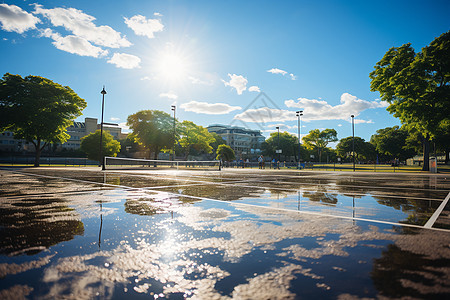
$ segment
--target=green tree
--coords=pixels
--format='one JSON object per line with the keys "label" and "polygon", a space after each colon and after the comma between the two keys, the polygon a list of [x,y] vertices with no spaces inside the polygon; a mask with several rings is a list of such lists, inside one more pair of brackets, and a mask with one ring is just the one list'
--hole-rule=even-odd
{"label": "green tree", "polygon": [[336,130],[332,129],[326,129],[322,131],[318,129],[314,129],[309,132],[309,134],[303,137],[302,140],[306,148],[312,150],[316,150],[319,158],[319,162],[321,162],[321,158],[323,150],[325,149],[330,142],[334,142],[338,140],[337,138],[337,134]]}
{"label": "green tree", "polygon": [[378,91],[382,99],[390,103],[387,110],[400,120],[408,130],[419,132],[422,140],[424,161],[423,170],[429,171],[429,141],[439,135],[439,129],[450,119],[450,30],[434,40],[420,52],[416,54],[410,43],[389,49],[384,56],[375,66],[375,70],[370,73],[372,91]]}
{"label": "green tree", "polygon": [[127,124],[132,131],[129,138],[132,138],[140,145],[149,150],[149,158],[151,158],[151,153],[154,153],[154,159],[156,159],[160,151],[165,148],[170,149],[173,145],[174,140],[173,123],[173,118],[168,114],[164,112],[156,110],[142,110],[127,117]]}
{"label": "green tree", "polygon": [[280,132],[279,137],[279,147],[278,144],[278,132],[270,132],[270,137],[263,142],[261,147],[264,155],[267,156],[273,157],[277,156],[276,152],[277,148],[282,150],[282,154],[286,160],[287,157],[298,155],[298,139],[293,135],[287,132]]}
{"label": "green tree", "polygon": [[39,167],[39,162],[42,149],[50,143],[65,143],[70,137],[66,132],[66,128],[72,123],[74,119],[81,115],[81,111],[87,106],[85,100],[81,98],[68,86],[62,86],[46,78],[37,76],[28,76],[23,78],[19,75],[14,75],[6,73],[0,81],[0,131],[8,130],[14,132],[14,137],[18,139],[23,139],[33,144],[35,148],[35,160],[34,165]]}
{"label": "green tree", "polygon": [[415,151],[407,145],[407,139],[409,135],[408,131],[403,129],[398,126],[389,127],[382,129],[377,130],[376,134],[372,135],[370,141],[375,147],[378,152],[383,155],[387,156],[391,158],[397,158],[401,160],[406,160],[406,159],[415,155]]}
{"label": "green tree", "polygon": [[[88,158],[94,160],[100,161],[100,130],[98,130],[86,136],[81,139],[81,144],[80,149],[87,154]],[[108,131],[104,131],[102,138],[102,152],[104,156],[116,157],[119,152],[121,148],[120,142],[115,140],[112,135]]]}
{"label": "green tree", "polygon": [[235,159],[235,153],[233,149],[229,146],[224,144],[220,144],[222,145],[219,145],[216,151],[217,157],[216,155],[216,159],[223,161],[231,161]]}
{"label": "green tree", "polygon": [[[374,145],[366,141],[360,137],[355,137],[354,140],[355,158],[360,161],[375,160],[376,158],[376,151]],[[339,156],[347,159],[352,158],[353,146],[353,137],[351,136],[340,140],[336,147],[336,151]]]}
{"label": "green tree", "polygon": [[217,149],[219,145],[226,144],[226,141],[219,135],[215,132],[211,132],[212,137],[213,135],[214,140],[210,145],[212,148],[213,153],[216,153]]}
{"label": "green tree", "polygon": [[207,153],[212,153],[213,148],[209,145],[215,141],[215,140],[212,134],[205,128],[201,126],[197,125],[190,121],[183,121],[179,126],[178,130],[177,130],[180,134],[179,145],[183,148],[185,155],[185,159],[186,161],[191,150],[191,149],[195,149],[197,151],[203,151]]}

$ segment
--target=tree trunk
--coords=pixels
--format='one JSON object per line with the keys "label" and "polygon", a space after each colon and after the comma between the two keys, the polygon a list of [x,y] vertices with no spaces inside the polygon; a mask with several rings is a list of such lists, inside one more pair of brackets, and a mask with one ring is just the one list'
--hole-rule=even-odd
{"label": "tree trunk", "polygon": [[428,136],[423,138],[423,166],[422,171],[429,171],[429,159],[430,145],[429,141]]}
{"label": "tree trunk", "polygon": [[445,149],[445,164],[448,165],[449,163],[450,153],[450,149]]}
{"label": "tree trunk", "polygon": [[41,148],[40,143],[41,145],[41,140],[39,139],[35,145],[34,143],[35,149],[35,158],[34,167],[39,167],[40,163],[40,158],[42,149]]}
{"label": "tree trunk", "polygon": [[188,159],[189,154],[190,150],[190,146],[189,146],[185,148],[187,149],[186,150],[184,160],[187,161]]}

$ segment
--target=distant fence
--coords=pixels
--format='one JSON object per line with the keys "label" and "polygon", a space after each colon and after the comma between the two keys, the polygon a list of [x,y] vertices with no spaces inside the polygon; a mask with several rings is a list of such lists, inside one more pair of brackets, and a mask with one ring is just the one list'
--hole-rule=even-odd
{"label": "distant fence", "polygon": [[[355,164],[355,171],[386,172],[420,172],[422,167],[416,166],[396,165],[388,164]],[[320,171],[353,171],[353,164],[349,163],[330,163],[326,164],[320,163],[309,163],[301,163],[301,169]],[[294,162],[282,162],[278,164],[273,162],[264,162],[264,169],[298,169],[298,163]],[[249,162],[235,161],[233,162],[225,162],[223,166],[226,168],[259,168],[259,162]],[[450,168],[439,164],[438,169],[439,172],[449,172]]]}
{"label": "distant fence", "polygon": [[[98,161],[92,160],[85,158],[56,157],[40,157],[40,165],[45,166],[93,166],[98,165]],[[30,166],[34,165],[35,158],[30,156],[10,156],[6,157],[0,157],[0,165],[13,166]]]}

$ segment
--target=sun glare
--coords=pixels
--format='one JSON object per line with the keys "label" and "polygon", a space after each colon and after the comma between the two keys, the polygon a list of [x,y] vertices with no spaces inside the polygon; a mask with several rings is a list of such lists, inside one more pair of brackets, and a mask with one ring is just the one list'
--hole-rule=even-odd
{"label": "sun glare", "polygon": [[166,53],[161,56],[159,63],[158,70],[164,79],[172,81],[178,81],[186,77],[187,69],[187,61],[182,56],[172,53]]}

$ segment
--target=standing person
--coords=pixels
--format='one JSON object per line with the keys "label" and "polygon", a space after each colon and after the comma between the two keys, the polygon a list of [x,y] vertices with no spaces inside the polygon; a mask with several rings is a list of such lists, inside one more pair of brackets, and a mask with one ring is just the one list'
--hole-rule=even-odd
{"label": "standing person", "polygon": [[263,157],[261,154],[258,158],[258,163],[259,169],[262,169],[263,167]]}

